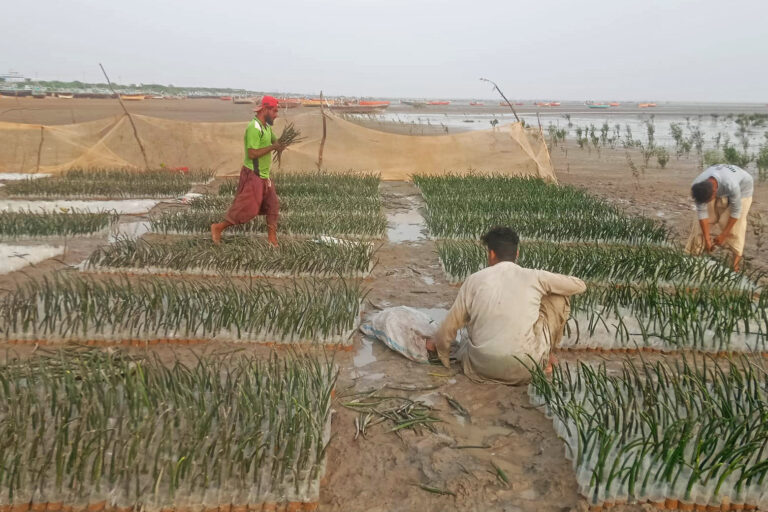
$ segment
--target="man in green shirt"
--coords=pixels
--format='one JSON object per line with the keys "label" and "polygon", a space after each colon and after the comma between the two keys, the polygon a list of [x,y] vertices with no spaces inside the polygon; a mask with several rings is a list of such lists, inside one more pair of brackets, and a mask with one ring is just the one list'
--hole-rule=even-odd
{"label": "man in green shirt", "polygon": [[270,179],[270,169],[273,151],[280,153],[286,148],[278,142],[272,130],[273,121],[278,117],[278,100],[271,96],[264,96],[256,111],[256,115],[246,129],[244,137],[245,154],[235,198],[225,217],[225,221],[210,225],[213,243],[219,245],[223,230],[233,225],[246,223],[258,215],[265,215],[268,229],[268,240],[274,247],[278,245],[276,234],[279,211],[279,203],[274,186]]}

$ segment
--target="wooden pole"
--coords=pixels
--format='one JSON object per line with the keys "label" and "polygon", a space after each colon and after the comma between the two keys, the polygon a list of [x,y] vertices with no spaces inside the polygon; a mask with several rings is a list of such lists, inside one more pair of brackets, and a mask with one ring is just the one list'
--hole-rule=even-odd
{"label": "wooden pole", "polygon": [[518,123],[520,119],[518,116],[514,107],[510,101],[506,97],[495,82],[485,78],[480,78],[481,81],[485,81],[491,83],[495,89],[502,97],[507,104],[512,110],[512,111]]}
{"label": "wooden pole", "polygon": [[115,94],[117,97],[121,106],[128,117],[133,130],[134,135],[137,142],[141,151],[144,160],[145,166],[145,170],[149,171],[149,165],[147,156],[145,150],[141,141],[138,134],[137,129],[131,115],[128,111],[119,95],[115,92],[104,68],[100,62],[99,65],[107,81],[109,87],[113,94]]}
{"label": "wooden pole", "polygon": [[321,170],[322,165],[323,157],[324,146],[326,138],[326,117],[324,108],[323,93],[321,90],[320,94],[321,106],[320,104],[322,119],[322,136],[319,151],[317,166],[318,170]]}

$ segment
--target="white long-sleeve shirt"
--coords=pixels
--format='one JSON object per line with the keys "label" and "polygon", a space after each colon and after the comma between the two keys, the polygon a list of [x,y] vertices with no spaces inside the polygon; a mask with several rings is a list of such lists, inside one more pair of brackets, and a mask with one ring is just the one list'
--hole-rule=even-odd
{"label": "white long-sleeve shirt", "polygon": [[529,361],[529,357],[538,363],[548,352],[550,347],[542,336],[538,336],[534,328],[539,318],[542,297],[549,294],[568,296],[584,292],[587,286],[581,279],[545,271],[524,268],[512,262],[504,261],[470,275],[462,285],[453,305],[434,338],[441,361],[447,366],[449,362],[451,344],[460,328],[466,326],[470,338],[463,357],[465,373],[500,381],[514,381],[528,371],[517,360]]}
{"label": "white long-sleeve shirt", "polygon": [[[752,197],[754,186],[752,177],[748,172],[741,168],[734,165],[718,164],[709,167],[696,177],[692,183],[695,184],[705,181],[710,178],[714,178],[718,184],[716,195],[718,198],[727,197],[730,210],[731,217],[737,219],[741,217],[741,206],[743,198]],[[708,219],[707,203],[696,203],[696,207],[698,214],[699,220]]]}

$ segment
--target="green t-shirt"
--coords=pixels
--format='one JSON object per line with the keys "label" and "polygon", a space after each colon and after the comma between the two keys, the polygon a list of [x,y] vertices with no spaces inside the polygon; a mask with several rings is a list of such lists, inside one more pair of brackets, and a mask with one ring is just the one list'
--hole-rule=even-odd
{"label": "green t-shirt", "polygon": [[[254,171],[254,161],[248,157],[248,149],[262,149],[272,144],[276,141],[271,127],[262,125],[258,118],[254,118],[248,125],[245,131],[244,140],[245,151],[244,162],[244,166]],[[271,151],[257,159],[259,176],[266,179],[270,178],[270,171],[272,156]]]}

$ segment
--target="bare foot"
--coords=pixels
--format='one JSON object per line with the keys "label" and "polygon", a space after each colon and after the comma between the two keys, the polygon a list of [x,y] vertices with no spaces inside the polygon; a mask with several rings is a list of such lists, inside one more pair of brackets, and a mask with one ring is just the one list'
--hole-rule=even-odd
{"label": "bare foot", "polygon": [[214,245],[220,245],[221,239],[223,228],[217,223],[213,223],[210,228],[212,238]]}
{"label": "bare foot", "polygon": [[436,352],[436,347],[434,343],[431,338],[427,338],[426,341],[426,348],[428,352]]}
{"label": "bare foot", "polygon": [[550,375],[553,371],[553,366],[558,364],[558,361],[556,357],[550,352],[548,360],[548,363],[544,371],[545,374]]}

